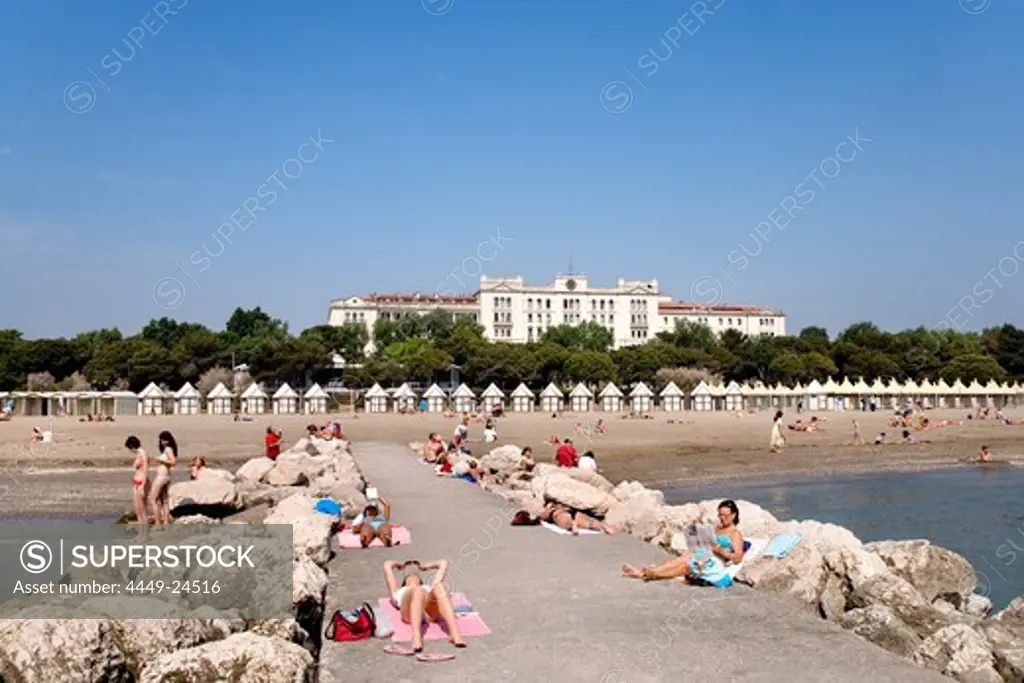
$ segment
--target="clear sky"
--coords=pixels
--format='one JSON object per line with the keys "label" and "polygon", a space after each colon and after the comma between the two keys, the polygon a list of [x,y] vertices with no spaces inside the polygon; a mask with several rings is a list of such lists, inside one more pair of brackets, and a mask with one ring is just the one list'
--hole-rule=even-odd
{"label": "clear sky", "polygon": [[963,330],[1024,320],[1024,242],[1020,208],[1024,150],[1024,4],[1016,0],[704,0],[402,0],[89,2],[34,0],[0,4],[0,325],[38,336],[67,335],[109,325],[134,334],[149,318],[170,315],[220,328],[234,306],[261,306],[298,329],[325,322],[330,298],[372,292],[473,292],[478,271],[544,283],[571,263],[599,286],[620,278],[653,278],[675,299],[761,304],[785,310],[792,331],[816,323],[833,331],[865,318],[889,329],[936,324],[950,313]]}

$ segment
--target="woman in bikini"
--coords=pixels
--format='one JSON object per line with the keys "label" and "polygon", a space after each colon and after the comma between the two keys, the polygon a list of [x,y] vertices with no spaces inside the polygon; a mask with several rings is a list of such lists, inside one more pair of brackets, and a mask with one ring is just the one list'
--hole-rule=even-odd
{"label": "woman in bikini", "polygon": [[133,435],[127,438],[125,442],[125,448],[132,452],[135,456],[133,467],[132,486],[132,507],[138,524],[149,525],[146,502],[149,487],[148,468],[148,458],[138,438]]}
{"label": "woman in bikini", "polygon": [[[402,621],[410,625],[412,633],[412,647],[408,649],[395,646],[387,649],[390,654],[415,655],[422,659],[451,658],[455,655],[423,655],[423,640],[424,622],[434,622],[442,624],[449,637],[449,641],[457,648],[467,647],[459,632],[457,620],[450,596],[443,583],[448,576],[449,560],[442,559],[437,561],[422,563],[415,560],[402,563],[384,562],[384,575],[392,605],[400,612]],[[400,580],[396,575],[396,571],[402,571],[413,566],[413,571],[406,573]],[[421,573],[435,571],[431,581],[426,581]]]}
{"label": "woman in bikini", "polygon": [[[362,514],[353,521],[352,532],[360,537],[360,541],[363,548],[367,548],[374,540],[379,538],[386,547],[392,547],[392,528],[390,524],[390,505],[384,498],[378,498],[379,506],[374,502],[370,502],[365,508]],[[383,514],[379,511],[383,507]]]}
{"label": "woman in bikini", "polygon": [[663,579],[682,578],[698,581],[721,587],[731,585],[732,579],[725,571],[725,564],[736,564],[741,563],[745,554],[743,535],[736,526],[739,522],[739,509],[733,500],[723,500],[718,507],[718,523],[714,530],[714,544],[711,550],[701,549],[684,553],[659,565],[648,567],[638,567],[626,564],[622,566],[622,573],[629,578],[640,578],[646,581]]}
{"label": "woman in bikini", "polygon": [[600,531],[610,535],[616,533],[616,528],[584,513],[573,510],[561,504],[555,503],[548,503],[537,517],[542,521],[547,521],[575,535],[579,535],[579,529]]}
{"label": "woman in bikini", "polygon": [[149,503],[152,514],[156,524],[170,524],[170,515],[169,492],[171,467],[176,464],[178,456],[178,447],[175,439],[169,431],[163,431],[158,438],[158,460],[157,473],[150,490]]}

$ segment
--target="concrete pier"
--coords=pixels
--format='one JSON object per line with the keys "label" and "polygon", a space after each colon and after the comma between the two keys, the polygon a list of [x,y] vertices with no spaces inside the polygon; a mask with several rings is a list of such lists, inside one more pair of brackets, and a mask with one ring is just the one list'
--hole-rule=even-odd
{"label": "concrete pier", "polygon": [[[492,635],[471,639],[454,661],[427,663],[382,652],[389,641],[375,640],[349,644],[325,643],[320,662],[321,683],[351,683],[355,681],[586,681],[592,683],[645,683],[691,681],[721,681],[807,683],[941,683],[946,677],[917,667],[796,607],[739,585],[723,590],[689,587],[675,581],[646,583],[621,577],[621,563],[652,563],[665,560],[665,552],[629,536],[561,536],[538,527],[511,527],[512,505],[464,481],[437,477],[401,444],[356,443],[352,450],[367,480],[392,504],[392,520],[411,529],[410,547],[341,550],[331,563],[327,605],[328,614],[386,596],[381,564],[386,560],[449,558],[451,568],[450,588],[465,593],[491,629]],[[447,641],[427,641],[427,651],[455,652]]]}

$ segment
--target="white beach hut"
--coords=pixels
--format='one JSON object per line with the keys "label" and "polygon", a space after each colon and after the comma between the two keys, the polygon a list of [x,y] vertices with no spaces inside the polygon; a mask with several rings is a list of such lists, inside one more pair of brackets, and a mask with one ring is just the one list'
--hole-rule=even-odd
{"label": "white beach hut", "polygon": [[581,381],[572,390],[569,395],[569,400],[570,410],[577,412],[586,412],[590,411],[594,396],[593,392]]}
{"label": "white beach hut", "polygon": [[743,399],[743,405],[744,409],[763,409],[767,407],[766,401],[768,394],[768,389],[759,381],[749,382],[740,386]]}
{"label": "white beach hut", "polygon": [[515,412],[532,412],[535,407],[535,395],[524,383],[520,383],[511,394],[512,404],[512,410]]}
{"label": "white beach hut", "polygon": [[787,399],[789,391],[788,387],[779,383],[777,383],[768,389],[770,406],[776,408],[783,408],[788,407]]}
{"label": "white beach hut", "polygon": [[805,392],[805,406],[808,411],[821,411],[827,409],[827,397],[820,382],[816,378],[807,385]]}
{"label": "white beach hut", "polygon": [[838,396],[839,392],[839,384],[830,376],[822,385],[822,392],[825,398],[825,403],[824,410],[829,410],[836,411],[841,409],[843,400]]}
{"label": "white beach hut", "polygon": [[654,401],[654,393],[644,382],[640,382],[634,386],[630,393],[630,402],[631,410],[640,413],[645,413],[649,412],[653,409]]}
{"label": "white beach hut", "polygon": [[740,386],[736,381],[731,381],[724,389],[723,393],[724,409],[727,411],[742,411],[743,407],[743,394]]}
{"label": "white beach hut", "polygon": [[364,395],[365,403],[365,408],[367,413],[386,413],[388,409],[388,393],[381,387],[379,383],[375,383]]}
{"label": "white beach hut", "polygon": [[294,414],[298,413],[299,394],[287,383],[283,383],[274,393],[272,397],[273,411],[274,414]]}
{"label": "white beach hut", "polygon": [[152,381],[138,395],[139,401],[139,414],[144,415],[161,415],[172,411],[167,410],[167,402],[170,397]]}
{"label": "white beach hut", "polygon": [[868,399],[871,392],[871,388],[862,378],[858,378],[854,385],[854,389],[856,396],[857,408],[866,410],[868,407]]}
{"label": "white beach hut", "polygon": [[725,401],[724,400],[726,387],[723,383],[715,381],[708,385],[713,401],[713,410],[723,410]]}
{"label": "white beach hut", "polygon": [[965,388],[964,393],[966,400],[966,405],[970,407],[986,407],[988,404],[988,397],[986,388],[975,379]]}
{"label": "white beach hut", "polygon": [[950,392],[954,399],[954,407],[957,408],[970,406],[969,398],[966,395],[967,387],[958,377],[950,386]]}
{"label": "white beach hut", "polygon": [[955,393],[950,385],[946,383],[941,377],[935,385],[935,392],[938,398],[937,407],[942,408],[954,408],[956,404],[956,400]]}
{"label": "white beach hut", "polygon": [[995,408],[999,408],[1003,406],[1002,388],[1000,384],[993,379],[990,379],[984,386],[986,403],[986,407]]}
{"label": "white beach hut", "polygon": [[413,413],[416,409],[416,393],[409,387],[407,383],[403,383],[393,394],[393,411],[399,413]]}
{"label": "white beach hut", "polygon": [[444,412],[447,400],[447,395],[436,383],[431,385],[423,395],[426,402],[426,408],[427,412]]}
{"label": "white beach hut", "polygon": [[174,413],[184,415],[198,415],[201,411],[201,394],[191,383],[187,382],[173,395],[174,401]]}
{"label": "white beach hut", "polygon": [[714,400],[710,388],[706,382],[702,380],[691,392],[693,410],[704,412],[714,410]]}
{"label": "white beach hut", "polygon": [[492,413],[497,409],[504,410],[504,404],[505,394],[496,384],[492,383],[482,392],[481,397],[483,410],[488,413]]}
{"label": "white beach hut", "polygon": [[208,394],[206,398],[206,409],[208,414],[215,415],[227,415],[233,413],[233,393],[220,381]]}
{"label": "white beach hut", "polygon": [[669,384],[664,387],[659,394],[661,409],[667,412],[678,412],[684,410],[685,406],[685,394],[675,383],[670,381]]}
{"label": "white beach hut", "polygon": [[855,409],[859,408],[858,399],[854,385],[845,375],[837,388],[836,394],[837,402],[837,409],[844,410]]}
{"label": "white beach hut", "polygon": [[462,413],[470,413],[475,411],[477,402],[475,393],[470,388],[467,384],[463,383],[452,393],[452,400],[453,410]]}
{"label": "white beach hut", "polygon": [[926,377],[919,386],[918,391],[918,397],[924,408],[934,408],[938,403],[935,385]]}
{"label": "white beach hut", "polygon": [[540,401],[541,407],[544,412],[549,412],[553,414],[560,412],[562,408],[562,402],[564,395],[562,391],[552,382],[540,392]]}
{"label": "white beach hut", "polygon": [[241,393],[241,409],[244,414],[262,414],[266,412],[268,397],[266,393],[257,383],[253,382]]}
{"label": "white beach hut", "polygon": [[306,414],[322,414],[328,412],[329,395],[318,383],[314,383],[303,395],[303,412]]}
{"label": "white beach hut", "polygon": [[619,387],[610,381],[602,390],[599,395],[602,410],[606,412],[618,412],[623,410],[624,404],[624,394]]}

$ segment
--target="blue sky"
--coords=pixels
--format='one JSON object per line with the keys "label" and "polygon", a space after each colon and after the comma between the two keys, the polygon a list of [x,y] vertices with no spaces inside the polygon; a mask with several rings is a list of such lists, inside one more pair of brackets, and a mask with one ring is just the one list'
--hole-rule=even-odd
{"label": "blue sky", "polygon": [[1024,247],[1020,213],[1024,55],[1024,4],[1010,0],[795,1],[485,0],[246,2],[81,3],[38,0],[0,5],[0,271],[4,280],[0,324],[37,336],[67,335],[109,325],[133,334],[150,318],[167,314],[220,328],[234,306],[262,306],[298,329],[325,322],[330,298],[375,291],[472,292],[477,271],[543,283],[572,263],[596,284],[654,276],[674,298],[762,304],[785,310],[792,330],[816,323],[835,331],[865,318],[892,330],[947,320],[966,330],[1022,319]]}

